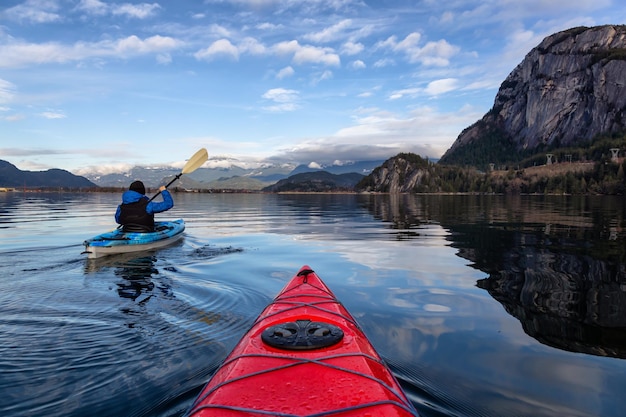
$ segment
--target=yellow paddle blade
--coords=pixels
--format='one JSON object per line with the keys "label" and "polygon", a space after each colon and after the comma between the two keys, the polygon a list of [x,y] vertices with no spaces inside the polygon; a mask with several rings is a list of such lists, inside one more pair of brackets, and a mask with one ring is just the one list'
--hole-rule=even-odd
{"label": "yellow paddle blade", "polygon": [[183,168],[181,174],[187,174],[193,172],[205,163],[208,159],[208,154],[206,148],[202,148],[194,154],[187,162]]}

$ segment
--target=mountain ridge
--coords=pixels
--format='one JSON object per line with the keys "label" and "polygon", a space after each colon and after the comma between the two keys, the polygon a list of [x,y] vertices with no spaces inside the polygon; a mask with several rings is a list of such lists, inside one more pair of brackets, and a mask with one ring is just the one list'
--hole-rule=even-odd
{"label": "mountain ridge", "polygon": [[68,171],[60,169],[50,169],[43,171],[24,171],[19,169],[8,161],[0,160],[0,187],[41,188],[65,187],[70,188],[96,188],[98,186],[84,177],[75,175]]}
{"label": "mountain ridge", "polygon": [[502,83],[495,98],[493,107],[478,121],[463,131],[439,161],[443,164],[470,165],[486,169],[490,163],[501,164],[515,162],[534,154],[577,144],[588,144],[600,134],[615,134],[626,131],[626,25],[604,25],[602,26],[573,28],[547,36],[541,43],[531,50]]}
{"label": "mountain ridge", "polygon": [[353,173],[333,174],[323,170],[321,171],[299,173],[277,182],[277,183],[262,189],[262,191],[269,192],[326,192],[353,191],[356,184],[365,176],[358,173]]}
{"label": "mountain ridge", "polygon": [[[247,183],[258,189],[300,173],[325,171],[337,175],[351,173],[368,174],[384,161],[355,161],[350,163],[318,166],[312,166],[303,164],[294,166],[282,164],[269,165],[259,168],[244,168],[234,165],[228,167],[212,168],[202,167],[191,173],[187,174],[172,186],[197,189],[206,188],[217,188],[224,187],[228,188],[237,183],[242,184],[246,183],[243,179],[251,179]],[[106,174],[92,173],[84,173],[85,177],[102,187],[126,187],[134,180],[142,180],[147,187],[157,187],[163,183],[165,178],[172,177],[181,171],[172,167],[147,168],[143,167],[134,167],[123,172]]]}

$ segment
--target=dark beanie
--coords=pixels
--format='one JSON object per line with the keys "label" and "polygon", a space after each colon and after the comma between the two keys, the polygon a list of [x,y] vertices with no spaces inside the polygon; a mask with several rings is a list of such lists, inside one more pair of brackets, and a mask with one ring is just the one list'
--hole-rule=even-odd
{"label": "dark beanie", "polygon": [[137,192],[141,194],[145,194],[145,188],[144,184],[140,181],[135,181],[130,185],[129,190],[131,190]]}

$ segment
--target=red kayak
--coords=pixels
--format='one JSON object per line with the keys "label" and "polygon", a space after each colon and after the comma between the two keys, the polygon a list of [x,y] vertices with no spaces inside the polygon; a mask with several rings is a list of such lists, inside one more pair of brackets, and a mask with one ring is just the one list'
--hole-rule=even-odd
{"label": "red kayak", "polygon": [[355,320],[322,281],[308,266],[304,266],[260,315],[204,388],[188,413],[189,416],[310,416],[369,416],[373,417],[418,416],[416,411],[389,370],[359,327]]}

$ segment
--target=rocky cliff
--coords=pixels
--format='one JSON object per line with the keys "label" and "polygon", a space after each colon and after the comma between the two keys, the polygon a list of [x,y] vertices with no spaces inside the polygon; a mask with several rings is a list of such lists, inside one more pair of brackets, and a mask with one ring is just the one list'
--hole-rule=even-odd
{"label": "rocky cliff", "polygon": [[441,163],[479,165],[468,159],[481,154],[468,148],[484,147],[487,142],[490,148],[501,147],[501,153],[489,152],[491,158],[504,158],[512,152],[531,152],[542,147],[559,147],[588,142],[598,134],[622,132],[626,129],[626,26],[608,25],[588,28],[584,27],[571,29],[548,36],[536,47],[529,52],[525,58],[510,74],[502,84],[496,96],[493,108],[478,122],[462,132],[452,146],[441,159]]}
{"label": "rocky cliff", "polygon": [[370,192],[401,193],[420,191],[441,191],[436,187],[431,187],[431,180],[434,177],[432,168],[428,162],[417,155],[409,153],[405,153],[396,156],[385,161],[381,166],[376,168],[373,172],[356,185],[355,190],[359,192],[365,191]]}

